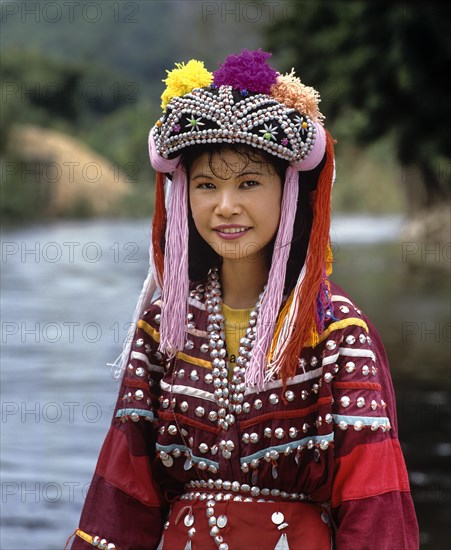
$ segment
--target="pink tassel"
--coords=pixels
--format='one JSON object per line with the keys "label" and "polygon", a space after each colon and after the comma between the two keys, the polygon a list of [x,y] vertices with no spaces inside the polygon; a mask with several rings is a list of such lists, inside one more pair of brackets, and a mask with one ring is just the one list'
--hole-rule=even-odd
{"label": "pink tassel", "polygon": [[187,311],[187,300],[189,292],[188,265],[188,186],[186,173],[183,166],[179,165],[173,174],[169,204],[168,217],[171,222],[166,229],[166,240],[164,264],[164,274],[162,300],[162,308],[160,330],[160,350],[172,357],[179,351],[183,349],[185,334],[185,323]]}
{"label": "pink tassel", "polygon": [[260,391],[264,386],[266,366],[266,356],[272,340],[278,314],[282,303],[287,262],[290,252],[294,223],[297,207],[298,190],[299,190],[298,172],[296,168],[290,166],[286,173],[281,209],[281,218],[275,243],[271,266],[269,274],[267,287],[263,295],[257,325],[256,339],[250,362],[245,374],[245,382],[247,387],[256,386]]}

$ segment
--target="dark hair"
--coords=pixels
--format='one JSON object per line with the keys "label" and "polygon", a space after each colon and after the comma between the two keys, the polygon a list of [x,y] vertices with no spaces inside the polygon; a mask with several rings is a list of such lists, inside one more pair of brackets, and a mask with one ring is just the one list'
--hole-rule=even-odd
{"label": "dark hair", "polygon": [[[324,159],[318,167],[311,171],[299,172],[299,190],[298,201],[290,252],[287,264],[287,269],[285,281],[285,292],[289,293],[294,287],[305,261],[312,223],[312,212],[310,194],[316,187],[319,174],[324,164]],[[220,155],[225,151],[232,151],[240,156],[246,161],[259,162],[263,161],[271,164],[284,185],[286,169],[290,166],[288,162],[266,152],[245,144],[206,144],[187,148],[182,154],[182,160],[189,180],[190,171],[195,160],[204,153],[208,152],[210,168],[212,169],[212,160],[214,155]],[[221,265],[222,259],[200,235],[195,226],[190,206],[188,219],[189,233],[188,251],[189,255],[189,279],[194,283],[204,282],[210,268]],[[268,267],[270,267],[275,238],[266,247]]]}

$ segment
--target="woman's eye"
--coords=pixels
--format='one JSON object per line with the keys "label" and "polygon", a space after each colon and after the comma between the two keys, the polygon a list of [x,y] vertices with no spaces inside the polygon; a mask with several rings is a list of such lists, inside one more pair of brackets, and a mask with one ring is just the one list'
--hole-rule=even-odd
{"label": "woman's eye", "polygon": [[210,183],[200,183],[202,184],[198,184],[197,188],[200,189],[213,189],[215,188],[214,184]]}
{"label": "woman's eye", "polygon": [[250,180],[248,181],[242,182],[241,186],[244,188],[250,188],[255,187],[259,185],[259,182],[258,182],[254,180]]}

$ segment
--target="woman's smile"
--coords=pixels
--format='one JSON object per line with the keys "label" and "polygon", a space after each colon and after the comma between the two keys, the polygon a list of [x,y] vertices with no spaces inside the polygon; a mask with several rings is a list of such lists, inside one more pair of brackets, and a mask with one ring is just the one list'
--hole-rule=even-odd
{"label": "woman's smile", "polygon": [[221,225],[214,228],[214,229],[222,238],[230,240],[239,238],[249,231],[252,228],[239,225]]}

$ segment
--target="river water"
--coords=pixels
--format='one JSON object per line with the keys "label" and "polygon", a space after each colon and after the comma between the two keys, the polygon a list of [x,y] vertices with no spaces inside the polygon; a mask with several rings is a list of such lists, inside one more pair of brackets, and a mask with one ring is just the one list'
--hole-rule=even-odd
{"label": "river water", "polygon": [[[75,221],[4,231],[2,237],[1,457],[2,517],[1,546],[3,550],[47,550],[63,548],[66,539],[76,528],[85,495],[103,439],[110,423],[117,387],[106,364],[113,361],[119,353],[147,270],[149,222],[141,221]],[[420,526],[422,549],[444,549],[450,540],[451,478],[448,465],[451,454],[450,419],[451,397],[449,315],[449,283],[444,272],[432,269],[408,269],[407,255],[424,253],[416,243],[400,243],[396,239],[401,223],[400,218],[338,217],[333,221],[332,236],[335,259],[334,278],[373,320],[381,333],[389,354],[397,398],[401,440],[407,463]]]}

